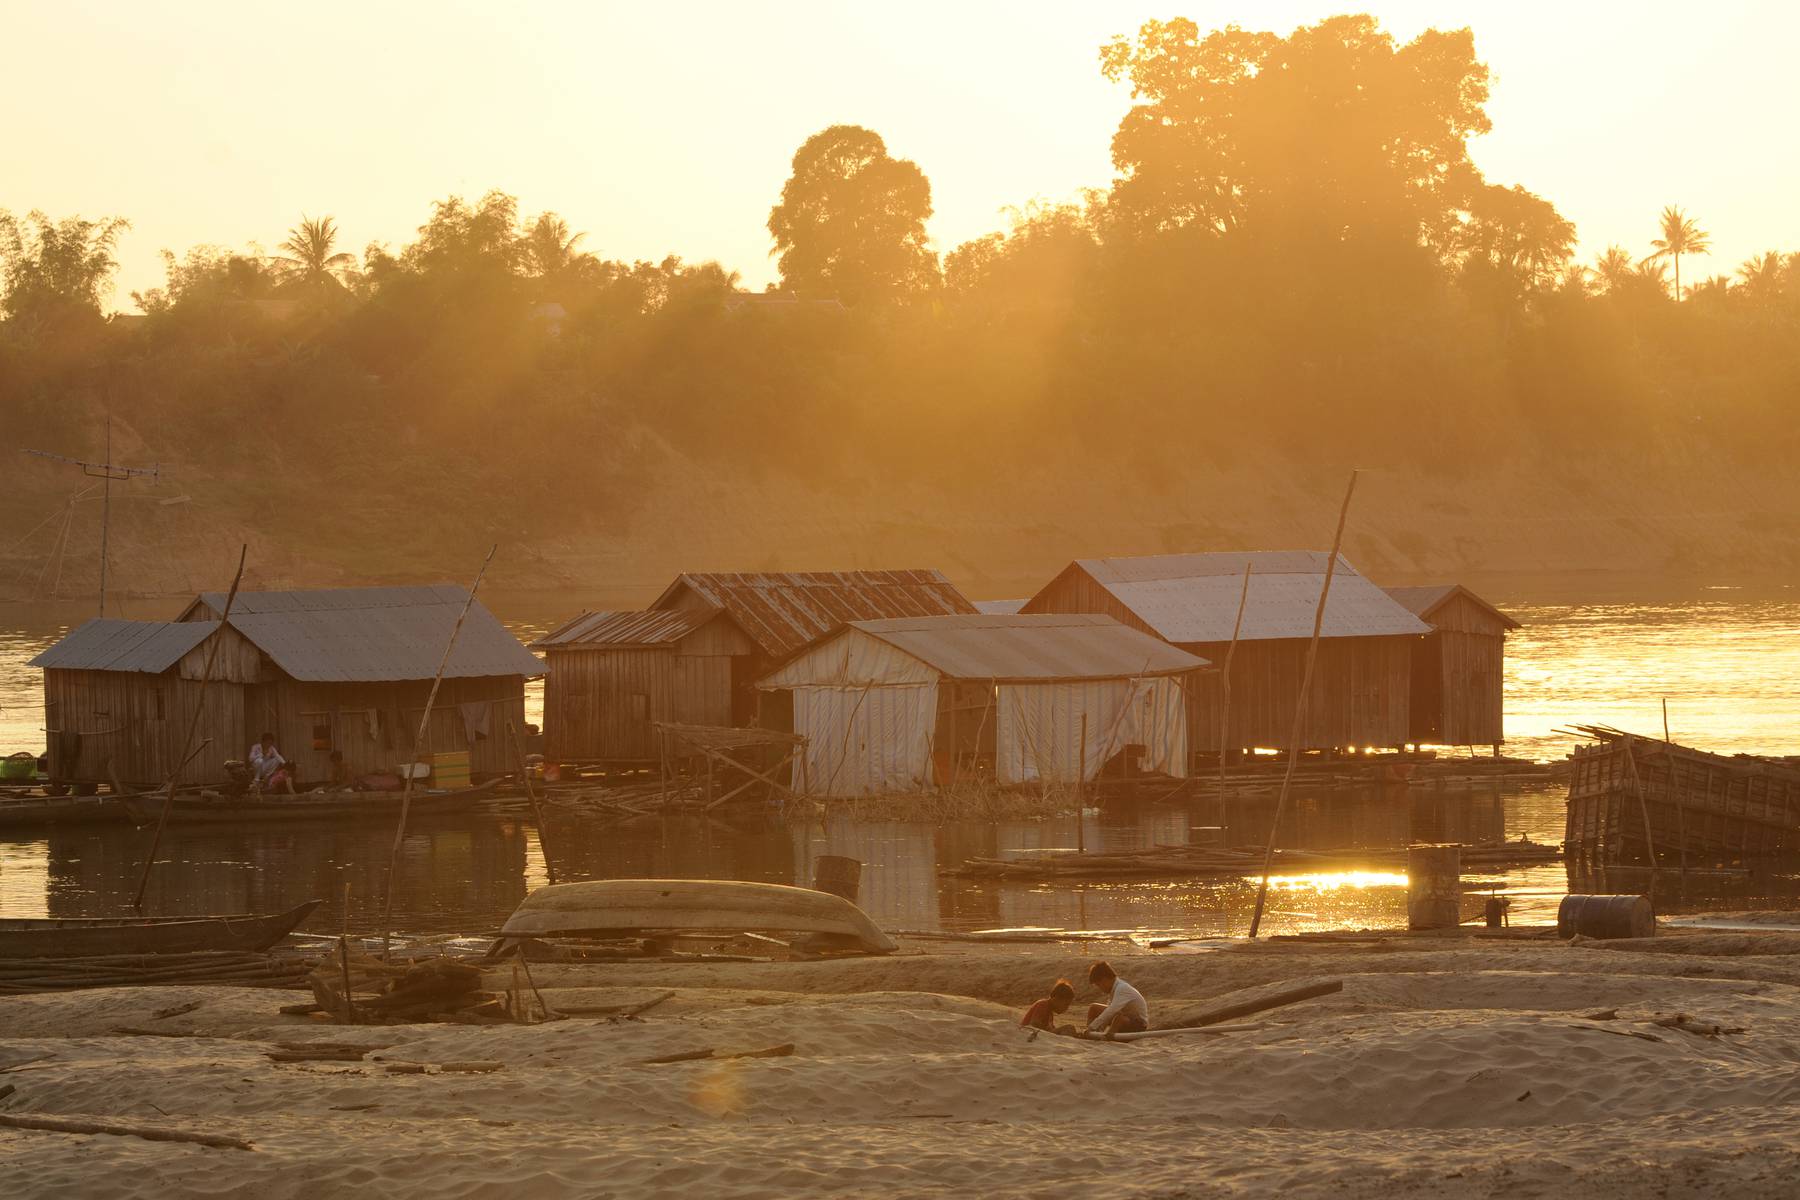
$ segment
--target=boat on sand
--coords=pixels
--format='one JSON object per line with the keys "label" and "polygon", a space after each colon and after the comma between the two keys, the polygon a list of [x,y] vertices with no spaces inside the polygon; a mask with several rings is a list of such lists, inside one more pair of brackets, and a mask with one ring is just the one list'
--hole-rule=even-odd
{"label": "boat on sand", "polygon": [[312,899],[286,912],[271,914],[142,918],[0,918],[0,959],[33,958],[79,958],[120,955],[183,954],[204,951],[261,952],[274,945],[305,920],[322,901]]}
{"label": "boat on sand", "polygon": [[646,879],[616,879],[558,884],[538,888],[527,896],[502,928],[502,937],[547,937],[564,936],[625,937],[673,932],[728,933],[808,933],[840,938],[872,953],[891,953],[898,945],[857,906],[835,894],[778,884],[738,881]]}

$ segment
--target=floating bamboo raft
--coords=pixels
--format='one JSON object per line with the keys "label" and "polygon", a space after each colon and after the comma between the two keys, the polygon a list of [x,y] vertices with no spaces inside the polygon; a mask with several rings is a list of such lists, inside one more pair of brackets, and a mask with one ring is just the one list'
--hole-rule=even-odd
{"label": "floating bamboo raft", "polygon": [[[1142,850],[1114,853],[1061,853],[1025,859],[972,858],[950,873],[964,877],[1014,880],[1166,878],[1213,875],[1245,875],[1261,872],[1264,847],[1218,848],[1191,846],[1158,846]],[[1339,871],[1363,868],[1404,869],[1408,853],[1405,849],[1276,850],[1273,867],[1277,873]],[[1485,871],[1561,861],[1562,848],[1523,840],[1484,846],[1462,846],[1461,866]]]}
{"label": "floating bamboo raft", "polygon": [[1800,764],[1780,759],[1715,754],[1602,726],[1578,726],[1573,730],[1594,740],[1573,752],[1565,835],[1571,858],[1598,865],[1717,865],[1800,853]]}

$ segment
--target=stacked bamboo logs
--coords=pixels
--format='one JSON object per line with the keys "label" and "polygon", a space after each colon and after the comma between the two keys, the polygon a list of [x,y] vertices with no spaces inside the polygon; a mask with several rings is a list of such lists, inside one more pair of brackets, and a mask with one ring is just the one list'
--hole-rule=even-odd
{"label": "stacked bamboo logs", "polygon": [[[1033,880],[1075,878],[1104,879],[1256,874],[1264,853],[1257,847],[1217,848],[1194,846],[1159,846],[1142,850],[1102,854],[1065,853],[1022,859],[971,858],[947,874],[977,878]],[[1396,849],[1277,850],[1273,864],[1278,871],[1338,871],[1360,867],[1404,868],[1408,851]],[[1463,866],[1490,869],[1561,861],[1561,847],[1523,841],[1462,849]]]}

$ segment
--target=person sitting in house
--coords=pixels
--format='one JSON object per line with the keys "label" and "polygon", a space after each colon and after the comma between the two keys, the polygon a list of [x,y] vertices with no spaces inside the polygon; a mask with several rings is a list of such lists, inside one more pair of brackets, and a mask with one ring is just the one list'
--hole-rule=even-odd
{"label": "person sitting in house", "polygon": [[1058,979],[1045,998],[1038,999],[1026,1012],[1020,1022],[1021,1027],[1045,1031],[1074,1033],[1073,1026],[1056,1027],[1055,1017],[1067,1011],[1075,999],[1075,990],[1067,979]]}
{"label": "person sitting in house", "polygon": [[1102,1035],[1111,1041],[1117,1034],[1142,1032],[1149,1028],[1147,1004],[1142,994],[1130,984],[1119,978],[1106,961],[1096,961],[1090,968],[1089,981],[1100,993],[1108,998],[1108,1004],[1091,1004],[1088,1011],[1088,1023],[1081,1036]]}
{"label": "person sitting in house", "polygon": [[276,747],[273,732],[265,731],[257,743],[252,746],[249,753],[249,760],[254,776],[254,785],[257,791],[294,794],[293,776],[288,763]]}

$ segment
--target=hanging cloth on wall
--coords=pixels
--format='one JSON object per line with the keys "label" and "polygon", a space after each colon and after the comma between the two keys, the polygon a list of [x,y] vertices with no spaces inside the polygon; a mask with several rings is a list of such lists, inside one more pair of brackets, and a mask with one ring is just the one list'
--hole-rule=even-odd
{"label": "hanging cloth on wall", "polygon": [[476,701],[457,704],[457,708],[462,720],[464,730],[467,741],[472,746],[479,740],[490,737],[491,711],[491,701]]}

